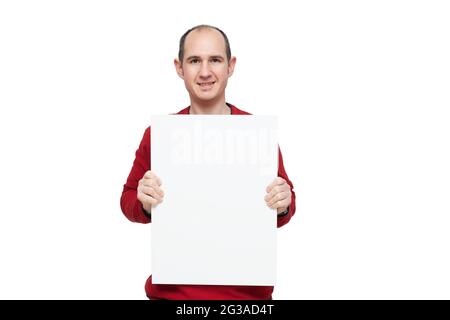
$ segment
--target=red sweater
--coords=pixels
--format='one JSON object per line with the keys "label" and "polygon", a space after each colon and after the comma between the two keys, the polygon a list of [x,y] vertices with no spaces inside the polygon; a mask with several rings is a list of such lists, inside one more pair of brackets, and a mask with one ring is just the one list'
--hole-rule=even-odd
{"label": "red sweater", "polygon": [[[217,285],[170,285],[152,284],[151,275],[147,281],[145,287],[147,296],[152,299],[189,299],[204,300],[209,299],[222,300],[237,299],[242,300],[246,299],[263,300],[272,298],[273,286],[239,286]],[[136,153],[136,157],[126,183],[124,186],[120,202],[122,211],[129,220],[133,222],[144,223],[150,223],[151,219],[144,214],[141,203],[137,198],[137,190],[138,182],[151,167],[150,160],[150,126],[145,132],[142,140]],[[278,176],[284,178],[291,187],[292,195],[292,200],[287,216],[278,217],[277,226],[280,227],[288,223],[295,212],[295,195],[292,182],[290,181],[284,168],[281,152],[279,150],[279,155]],[[231,108],[231,115],[249,115],[249,113],[241,110],[230,104],[227,105]],[[184,115],[189,114],[189,106],[177,113]]]}

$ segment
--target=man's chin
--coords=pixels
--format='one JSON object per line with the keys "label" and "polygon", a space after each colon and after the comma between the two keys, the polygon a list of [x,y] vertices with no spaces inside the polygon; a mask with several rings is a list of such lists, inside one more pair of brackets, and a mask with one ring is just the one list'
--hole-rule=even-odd
{"label": "man's chin", "polygon": [[217,99],[218,96],[216,94],[210,93],[212,94],[208,94],[202,93],[204,94],[197,94],[196,97],[198,101],[210,102]]}

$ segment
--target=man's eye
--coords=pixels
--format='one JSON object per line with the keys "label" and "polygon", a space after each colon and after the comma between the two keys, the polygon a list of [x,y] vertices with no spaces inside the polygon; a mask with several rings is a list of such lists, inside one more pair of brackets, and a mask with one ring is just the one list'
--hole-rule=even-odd
{"label": "man's eye", "polygon": [[192,59],[191,62],[193,64],[197,63],[200,61],[197,59]]}
{"label": "man's eye", "polygon": [[214,63],[216,63],[220,62],[220,59],[214,58],[210,60]]}

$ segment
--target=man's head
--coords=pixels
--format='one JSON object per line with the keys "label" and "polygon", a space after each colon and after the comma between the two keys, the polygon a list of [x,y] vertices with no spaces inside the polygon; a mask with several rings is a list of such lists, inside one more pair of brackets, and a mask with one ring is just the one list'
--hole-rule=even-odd
{"label": "man's head", "polygon": [[224,32],[215,27],[204,25],[200,25],[188,30],[181,38],[178,58],[174,61],[177,73],[184,80],[187,91],[188,90],[191,100],[201,104],[225,100],[225,89],[227,85],[228,78],[233,74],[236,58],[231,56],[231,52],[228,39]]}
{"label": "man's head", "polygon": [[180,39],[179,45],[178,60],[182,62],[184,57],[185,47],[186,38],[189,34],[190,33],[195,30],[210,29],[217,30],[223,37],[225,45],[226,55],[228,62],[231,58],[231,50],[228,38],[226,34],[220,29],[216,27],[208,25],[198,25],[186,31]]}

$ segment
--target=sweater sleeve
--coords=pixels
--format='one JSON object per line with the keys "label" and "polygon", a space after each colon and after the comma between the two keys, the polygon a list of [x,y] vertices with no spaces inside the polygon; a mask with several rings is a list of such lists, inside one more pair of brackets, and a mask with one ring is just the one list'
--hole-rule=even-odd
{"label": "sweater sleeve", "polygon": [[142,178],[146,171],[150,170],[150,126],[145,132],[141,142],[135,154],[135,158],[133,165],[123,189],[120,201],[122,211],[127,218],[132,222],[145,223],[151,222],[150,217],[144,213],[141,202],[137,198],[137,189],[139,181]]}
{"label": "sweater sleeve", "polygon": [[296,210],[296,196],[294,191],[294,187],[287,174],[284,167],[282,155],[281,151],[279,148],[278,170],[278,176],[281,177],[286,180],[286,181],[289,185],[291,189],[292,194],[291,203],[289,206],[289,209],[287,214],[281,217],[277,217],[277,226],[278,228],[288,223],[294,214]]}

